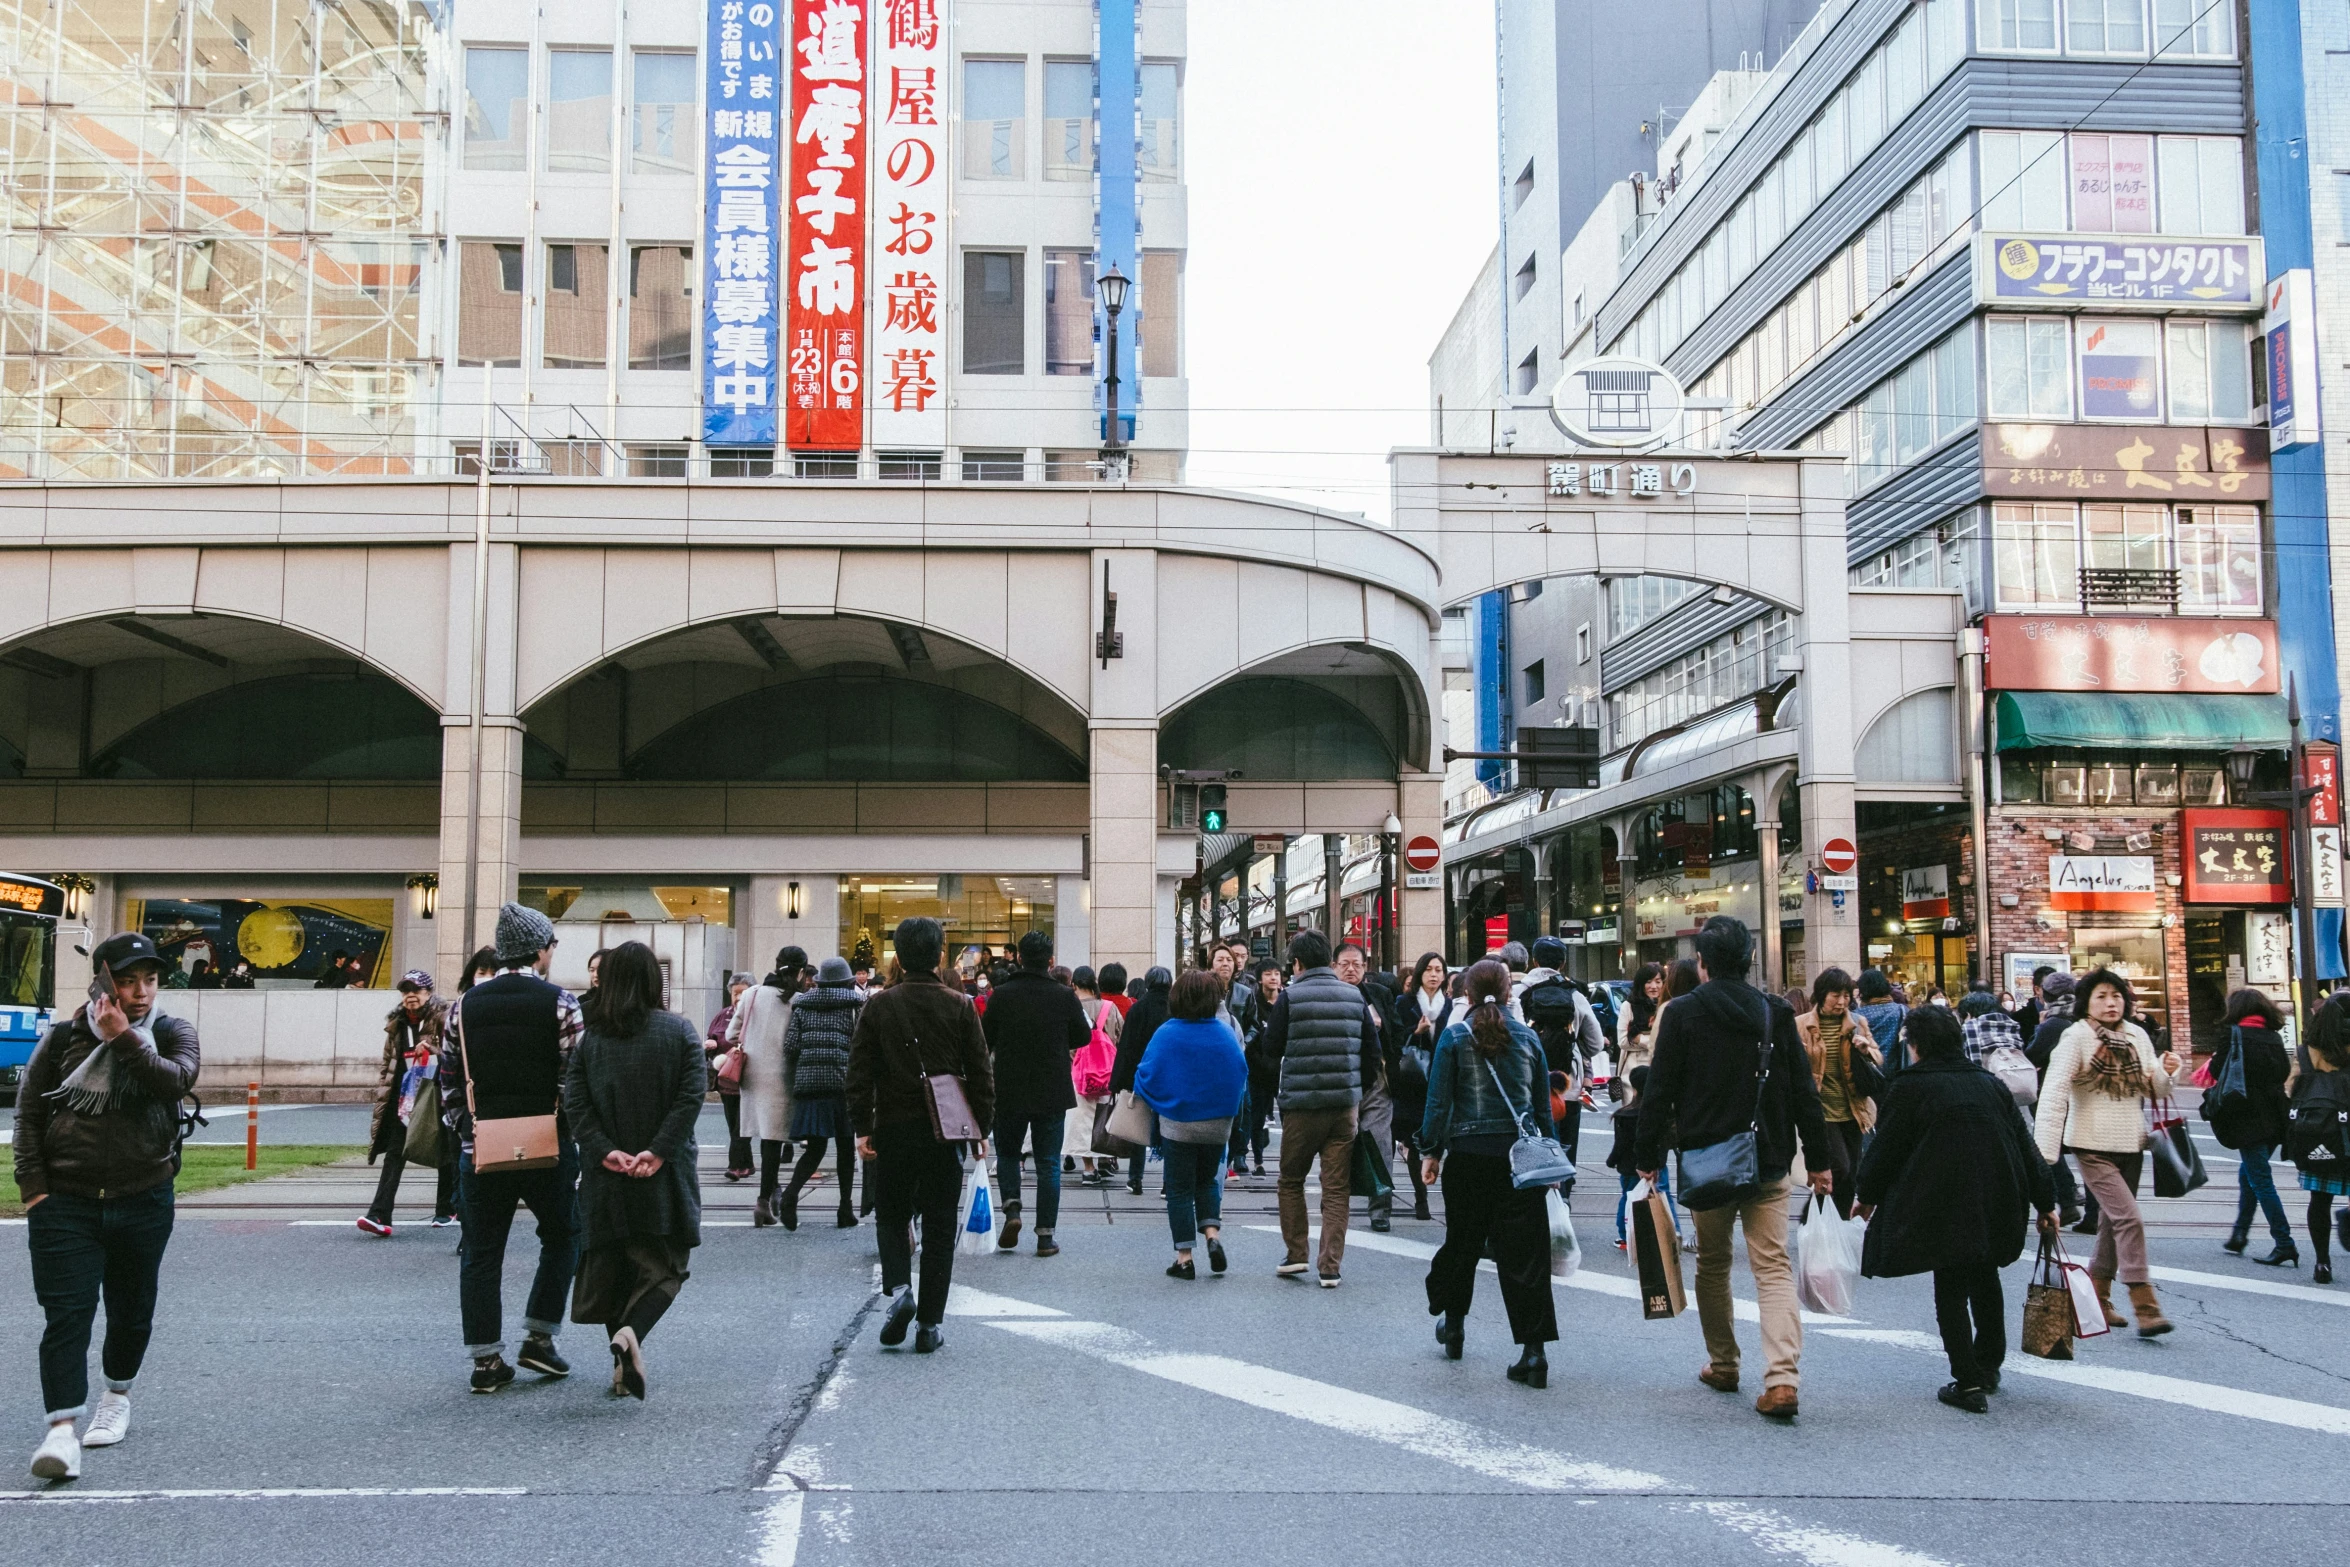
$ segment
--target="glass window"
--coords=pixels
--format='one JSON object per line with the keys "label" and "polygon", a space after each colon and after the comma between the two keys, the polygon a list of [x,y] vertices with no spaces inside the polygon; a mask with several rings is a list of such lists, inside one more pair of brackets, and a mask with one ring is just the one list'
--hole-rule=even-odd
{"label": "glass window", "polygon": [[631,247],[629,295],[629,369],[690,370],[694,324],[692,291],[694,271],[691,246],[643,245]]}
{"label": "glass window", "polygon": [[459,365],[521,366],[523,311],[522,253],[520,244],[467,241],[460,246],[459,310]]}
{"label": "glass window", "polygon": [[1172,181],[1178,178],[1180,169],[1179,78],[1176,64],[1147,61],[1139,69],[1140,118],[1138,126],[1137,159],[1140,178],[1146,181]]}
{"label": "glass window", "polygon": [[2068,504],[1999,502],[1993,506],[1993,539],[1998,599],[2001,607],[2023,608],[2078,605],[2079,546],[2074,508]]}
{"label": "glass window", "polygon": [[713,447],[709,449],[710,471],[712,478],[732,478],[771,477],[774,472],[774,449],[770,447]]}
{"label": "glass window", "polygon": [[2093,504],[2083,507],[2083,528],[2085,539],[2085,565],[2091,569],[2153,571],[2167,568],[2166,512],[2162,506]]}
{"label": "glass window", "polygon": [[1841,92],[1828,100],[1814,124],[1815,182],[1819,198],[1823,200],[1832,192],[1849,168],[1850,150],[1847,138],[1847,120],[1845,94]]}
{"label": "glass window", "polygon": [[2161,420],[2159,324],[2149,321],[2127,320],[2082,321],[2080,329],[2080,405],[2082,418],[2151,421]]}
{"label": "glass window", "polygon": [[1023,478],[1024,461],[1022,453],[1017,451],[965,451],[962,455],[962,476],[964,480],[976,482],[1017,482]]}
{"label": "glass window", "polygon": [[1850,140],[1853,164],[1858,165],[1882,140],[1886,125],[1885,92],[1885,52],[1880,50],[1871,54],[1854,73],[1847,88]]}
{"label": "glass window", "polygon": [[2101,759],[2086,766],[2087,804],[2099,807],[2131,804],[2132,769],[2128,763]]}
{"label": "glass window", "polygon": [[1927,21],[1928,83],[1936,83],[1964,56],[1966,49],[1966,19],[1959,0],[1929,0],[1926,9]]}
{"label": "glass window", "polygon": [[2157,149],[2160,232],[2187,235],[2231,235],[2245,233],[2242,140],[2232,137],[2161,137]]}
{"label": "glass window", "polygon": [[2145,54],[2146,47],[2144,0],[2067,0],[2067,51],[2076,54]]}
{"label": "glass window", "polygon": [[2006,752],[2000,756],[2000,785],[1999,798],[2002,803],[2040,803],[2041,769],[2038,760]]}
{"label": "glass window", "polygon": [[469,169],[519,171],[525,169],[529,108],[529,57],[526,48],[511,46],[468,46],[465,50],[466,91],[463,166]]}
{"label": "glass window", "polygon": [[1182,254],[1178,251],[1143,251],[1140,260],[1140,289],[1141,317],[1138,327],[1139,374],[1149,377],[1172,377],[1180,375],[1180,339]]}
{"label": "glass window", "polygon": [[2185,506],[2178,509],[2176,527],[2181,612],[2258,614],[2263,607],[2260,522],[2256,509],[2249,506]]}
{"label": "glass window", "polygon": [[1020,60],[967,59],[964,63],[964,91],[962,107],[963,176],[974,179],[1019,179],[1024,177],[1025,107],[1025,62]]}
{"label": "glass window", "polygon": [[2200,57],[2225,59],[2233,57],[2232,21],[2234,8],[2206,0],[2155,0],[2155,41],[2158,54],[2164,58]]}
{"label": "glass window", "polygon": [[973,375],[1024,375],[1023,255],[1017,252],[969,251],[965,253],[963,313],[963,373]]}
{"label": "glass window", "polygon": [[2085,232],[2151,233],[2154,228],[2153,138],[2141,135],[2076,134],[2070,137],[2072,184],[2072,227]]}
{"label": "glass window", "polygon": [[604,172],[609,169],[612,110],[611,51],[598,49],[557,49],[550,51],[546,166],[549,170]]}
{"label": "glass window", "polygon": [[2179,769],[2175,763],[2141,763],[2135,770],[2135,802],[2142,805],[2175,806],[2179,804]]}
{"label": "glass window", "polygon": [[1888,128],[1898,125],[1924,93],[1924,14],[1921,7],[1910,10],[1884,47],[1886,108],[1885,123]]}
{"label": "glass window", "polygon": [[2068,325],[2060,319],[1991,317],[1985,327],[1988,415],[1993,418],[2065,421],[2071,418]]}
{"label": "glass window", "polygon": [[2054,53],[2057,48],[2055,0],[1985,0],[1985,14],[1983,18],[1983,47],[2005,51]]}
{"label": "glass window", "polygon": [[1103,465],[1098,451],[1076,450],[1048,450],[1045,454],[1045,480],[1057,483],[1080,483],[1091,482],[1102,477]]}
{"label": "glass window", "polygon": [[792,454],[793,477],[800,479],[831,480],[853,480],[857,478],[858,458],[856,452],[796,452]]}
{"label": "glass window", "polygon": [[1975,421],[1975,370],[1972,331],[1963,326],[1940,343],[1934,353],[1935,378],[1935,440],[1940,440],[1971,426]]}
{"label": "glass window", "polygon": [[2225,767],[2210,765],[2182,764],[2180,768],[2179,784],[2180,804],[2188,806],[2227,804]]}
{"label": "glass window", "polygon": [[628,468],[631,477],[667,478],[684,479],[688,474],[689,448],[683,445],[632,445],[627,448]]}
{"label": "glass window", "polygon": [[1094,111],[1095,78],[1091,61],[1046,61],[1044,70],[1043,173],[1046,180],[1090,181],[1097,162]]}
{"label": "glass window", "polygon": [[608,252],[606,246],[559,243],[546,246],[546,289],[543,311],[542,364],[548,368],[601,368],[605,365],[608,298]]}
{"label": "glass window", "polygon": [[1895,460],[1906,465],[1923,455],[1934,445],[1934,426],[1932,405],[1933,359],[1930,353],[1912,360],[1892,383]]}
{"label": "glass window", "polygon": [[2078,806],[2086,803],[2085,765],[2077,759],[2062,759],[2049,762],[2042,771],[2043,803],[2064,806]]}
{"label": "glass window", "polygon": [[901,451],[882,451],[876,453],[877,475],[880,479],[908,481],[938,481],[942,474],[942,460],[939,452]]}
{"label": "glass window", "polygon": [[1046,299],[1046,375],[1090,375],[1095,367],[1093,253],[1084,249],[1047,249],[1044,255]]}
{"label": "glass window", "polygon": [[2067,169],[2063,134],[2051,132],[1986,131],[1979,134],[1979,154],[1982,166],[1982,219],[1986,228],[2058,233],[2069,228],[2066,203]]}
{"label": "glass window", "polygon": [[1797,226],[1813,207],[1815,200],[1814,155],[1812,151],[1815,129],[1808,126],[1792,143],[1779,162],[1785,184],[1785,227],[1790,230]]}
{"label": "glass window", "polygon": [[632,55],[634,99],[632,146],[635,172],[691,173],[697,167],[696,58],[692,53],[637,50]]}

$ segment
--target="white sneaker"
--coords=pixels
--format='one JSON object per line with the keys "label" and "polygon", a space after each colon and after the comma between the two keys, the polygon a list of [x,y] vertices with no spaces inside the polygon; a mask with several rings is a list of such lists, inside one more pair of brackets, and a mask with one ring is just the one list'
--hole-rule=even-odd
{"label": "white sneaker", "polygon": [[130,1423],[130,1402],[129,1395],[108,1390],[102,1394],[80,1438],[83,1447],[104,1447],[118,1444],[127,1434]]}
{"label": "white sneaker", "polygon": [[35,1477],[46,1480],[78,1479],[81,1471],[81,1445],[76,1437],[72,1422],[64,1421],[51,1426],[31,1461],[31,1472]]}

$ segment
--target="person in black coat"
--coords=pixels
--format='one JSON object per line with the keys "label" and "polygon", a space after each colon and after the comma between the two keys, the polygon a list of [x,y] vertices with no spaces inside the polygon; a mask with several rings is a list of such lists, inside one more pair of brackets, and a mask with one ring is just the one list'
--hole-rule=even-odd
{"label": "person in black coat", "polygon": [[1986,1070],[1966,1059],[1960,1022],[1949,1010],[1929,1005],[1911,1010],[1905,1022],[1913,1064],[1889,1083],[1870,1146],[1859,1163],[1856,1214],[1869,1219],[1861,1271],[1872,1278],[1931,1272],[1937,1321],[1954,1379],[1936,1394],[1944,1404],[1978,1413],[1987,1412],[1986,1393],[1997,1388],[2006,1343],[1999,1269],[2020,1257],[2027,1232],[2026,1210],[2037,1210],[2043,1233],[2056,1233],[2054,1184],[2009,1089]]}
{"label": "person in black coat", "polygon": [[[1153,966],[1140,979],[1141,993],[1128,1014],[1119,1038],[1111,1082],[1112,1094],[1132,1091],[1136,1074],[1152,1033],[1169,1017],[1169,998],[1175,976],[1163,966]],[[1143,1186],[1143,1171],[1148,1158],[1147,1150],[1139,1152],[1130,1160],[1128,1190],[1139,1196]]]}
{"label": "person in black coat", "polygon": [[[2298,1265],[2299,1253],[2271,1172],[2271,1160],[2285,1140],[2288,1101],[2285,1086],[2292,1068],[2282,1040],[2282,1014],[2262,992],[2246,988],[2231,993],[2221,1026],[2226,1030],[2209,1058],[2208,1071],[2213,1087],[2203,1095],[2202,1110],[2218,1143],[2238,1152],[2239,1202],[2235,1222],[2223,1249],[2238,1254],[2245,1252],[2256,1206],[2268,1222],[2273,1244],[2270,1254],[2253,1260],[2269,1266]],[[2242,1101],[2222,1101],[2217,1088],[2240,1047],[2246,1095]]]}
{"label": "person in black coat", "polygon": [[1030,931],[1018,943],[1019,967],[991,988],[982,1024],[993,1060],[996,1101],[993,1128],[1003,1222],[997,1244],[1005,1252],[1017,1247],[1021,1225],[1021,1158],[1024,1141],[1032,1145],[1037,1174],[1037,1256],[1048,1257],[1059,1252],[1054,1238],[1061,1192],[1062,1152],[1067,1112],[1076,1105],[1071,1058],[1089,1042],[1091,1029],[1074,989],[1051,978],[1052,941],[1044,932]]}

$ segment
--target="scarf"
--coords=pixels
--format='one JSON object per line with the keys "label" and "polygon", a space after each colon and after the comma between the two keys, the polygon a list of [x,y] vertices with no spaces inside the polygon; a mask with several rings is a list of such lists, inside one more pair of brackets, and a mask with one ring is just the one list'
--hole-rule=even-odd
{"label": "scarf", "polygon": [[2150,1094],[2149,1085],[2134,1041],[2121,1029],[2109,1027],[2092,1019],[2090,1023],[2097,1040],[2096,1050],[2075,1073],[2075,1082],[2089,1090],[2118,1098],[2144,1099]]}
{"label": "scarf", "polygon": [[[115,1084],[112,1071],[114,1052],[109,1042],[101,1041],[66,1079],[45,1097],[61,1107],[83,1117],[99,1116],[121,1104],[132,1093],[129,1086]],[[150,1050],[154,1048],[151,1023],[142,1022],[131,1026],[119,1039],[132,1038]]]}

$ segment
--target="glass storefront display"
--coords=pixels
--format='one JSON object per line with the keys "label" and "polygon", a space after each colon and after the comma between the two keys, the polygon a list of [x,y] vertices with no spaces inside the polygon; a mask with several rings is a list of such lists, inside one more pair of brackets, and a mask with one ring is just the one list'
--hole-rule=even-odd
{"label": "glass storefront display", "polygon": [[2151,921],[2143,926],[2126,926],[2112,923],[2074,928],[2070,933],[2073,972],[2077,975],[2099,968],[2111,968],[2130,983],[2139,1011],[2169,1025],[2163,927]]}
{"label": "glass storefront display", "polygon": [[1966,938],[1934,932],[1906,932],[1869,945],[1870,964],[1882,970],[1889,980],[1905,988],[1912,1005],[1923,1004],[1933,986],[1939,985],[1953,1001],[1965,993],[1970,975]]}
{"label": "glass storefront display", "polygon": [[1032,929],[1051,935],[1055,925],[1055,881],[1049,876],[1006,877],[973,875],[910,876],[891,874],[842,876],[840,887],[841,940],[850,957],[883,966],[894,956],[894,930],[905,919],[923,916],[938,919],[945,928],[950,963],[970,947],[983,946],[999,954]]}

